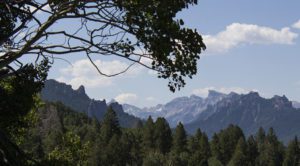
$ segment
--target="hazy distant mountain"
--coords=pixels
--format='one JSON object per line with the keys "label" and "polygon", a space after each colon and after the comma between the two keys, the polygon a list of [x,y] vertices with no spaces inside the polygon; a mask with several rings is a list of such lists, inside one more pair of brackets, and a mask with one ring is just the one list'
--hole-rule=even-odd
{"label": "hazy distant mountain", "polygon": [[147,118],[150,114],[155,118],[159,116],[164,116],[173,128],[180,121],[185,123],[186,130],[190,133],[194,133],[197,128],[200,128],[210,136],[214,133],[226,128],[230,124],[234,124],[238,125],[242,128],[246,135],[252,134],[258,131],[259,127],[262,127],[266,129],[273,127],[277,133],[278,136],[281,140],[286,141],[291,139],[296,135],[300,136],[300,114],[299,103],[290,101],[284,96],[275,96],[270,99],[261,98],[257,92],[251,92],[248,94],[240,95],[235,93],[231,93],[227,95],[214,91],[210,91],[207,98],[202,98],[197,96],[183,97],[177,98],[164,105],[159,105],[155,107],[147,108],[142,109],[131,105],[124,105],[124,111],[141,118]]}
{"label": "hazy distant mountain", "polygon": [[124,112],[122,107],[119,103],[114,102],[107,104],[105,100],[98,100],[90,99],[87,95],[83,86],[81,86],[76,90],[72,89],[71,85],[66,85],[68,84],[58,82],[54,80],[47,80],[41,94],[42,99],[46,101],[55,102],[60,102],[75,111],[85,113],[90,117],[95,117],[100,121],[102,120],[107,109],[109,105],[112,105],[118,116],[121,126],[126,127],[131,127],[135,125],[139,119],[135,117]]}
{"label": "hazy distant mountain", "polygon": [[292,103],[293,107],[298,108],[300,108],[300,103],[296,101],[292,101]]}
{"label": "hazy distant mountain", "polygon": [[279,138],[285,142],[291,139],[296,135],[300,136],[300,110],[293,107],[292,102],[288,100],[285,96],[275,96],[271,99],[267,99],[260,97],[258,93],[254,92],[244,95],[237,95],[237,94],[229,96],[218,102],[217,104],[209,106],[202,114],[208,113],[212,115],[205,117],[200,115],[196,120],[189,124],[184,125],[189,133],[194,133],[197,128],[200,128],[204,131],[210,136],[214,133],[224,128],[230,124],[235,124],[241,127],[246,135],[254,134],[261,126],[266,129],[273,127],[275,130]]}
{"label": "hazy distant mountain", "polygon": [[132,105],[126,104],[124,104],[122,105],[125,112],[127,113],[143,119],[145,119],[149,116],[151,115],[153,117],[158,117],[160,113],[155,111],[156,110],[150,111],[149,112],[147,108],[142,109],[138,107]]}
{"label": "hazy distant mountain", "polygon": [[161,117],[161,116],[166,118],[171,126],[173,127],[177,125],[179,122],[185,123],[183,124],[189,123],[193,121],[206,109],[208,105],[213,105],[219,101],[229,96],[215,91],[209,91],[208,97],[206,98],[202,98],[198,96],[193,95],[189,97],[182,97],[176,98],[164,105],[158,105],[154,107],[146,108],[142,108],[142,109],[132,105],[124,104],[124,111],[137,117],[139,117],[145,119],[150,115],[154,118]]}

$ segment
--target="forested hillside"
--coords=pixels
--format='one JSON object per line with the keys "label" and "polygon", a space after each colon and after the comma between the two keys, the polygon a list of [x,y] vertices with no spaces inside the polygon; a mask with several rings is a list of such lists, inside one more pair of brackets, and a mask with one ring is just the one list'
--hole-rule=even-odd
{"label": "forested hillside", "polygon": [[245,137],[244,133],[238,126],[230,125],[225,129],[213,135],[210,141],[205,133],[198,129],[194,135],[187,135],[183,125],[180,122],[174,130],[170,128],[168,122],[163,118],[158,118],[155,122],[150,116],[147,120],[145,124],[138,122],[134,128],[121,128],[118,119],[114,110],[109,108],[104,117],[101,123],[94,119],[88,118],[85,114],[72,111],[71,109],[59,103],[47,103],[44,107],[37,112],[38,120],[35,126],[27,130],[27,135],[20,143],[20,147],[36,162],[51,165],[86,165],[142,165],[146,166],[161,165],[172,165],[176,166],[191,165],[189,166],[209,165],[213,166],[220,165],[256,165],[260,166],[271,165],[286,165],[284,166],[297,165],[300,161],[300,151],[299,142],[296,137],[285,147],[279,140],[271,127],[266,133],[262,128],[254,135],[249,137]]}

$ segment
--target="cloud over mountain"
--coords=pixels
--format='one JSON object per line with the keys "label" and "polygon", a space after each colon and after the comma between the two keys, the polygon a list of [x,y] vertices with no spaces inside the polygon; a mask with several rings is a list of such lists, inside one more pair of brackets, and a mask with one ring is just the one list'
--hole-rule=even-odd
{"label": "cloud over mountain", "polygon": [[138,96],[136,94],[132,93],[122,93],[115,97],[116,98],[114,99],[120,103],[126,103],[133,104],[138,98]]}
{"label": "cloud over mountain", "polygon": [[[85,59],[81,59],[73,63],[72,66],[67,66],[64,68],[60,69],[60,77],[56,79],[58,80],[70,84],[76,88],[83,84],[84,85],[89,88],[96,88],[107,87],[113,84],[114,80],[131,77],[134,77],[140,74],[143,69],[141,66],[136,65],[131,67],[127,72],[122,74],[119,76],[112,77],[108,77],[101,75],[91,63],[89,60]],[[109,75],[112,75],[120,72],[125,70],[129,65],[126,63],[117,60],[109,61],[95,60],[94,62],[102,73]]]}
{"label": "cloud over mountain", "polygon": [[290,45],[288,44],[293,44],[298,35],[290,30],[290,28],[286,27],[279,30],[268,27],[251,24],[232,23],[232,24],[227,26],[225,30],[222,31],[215,35],[204,35],[203,37],[206,44],[208,52],[219,53],[225,52],[241,44],[285,44]]}

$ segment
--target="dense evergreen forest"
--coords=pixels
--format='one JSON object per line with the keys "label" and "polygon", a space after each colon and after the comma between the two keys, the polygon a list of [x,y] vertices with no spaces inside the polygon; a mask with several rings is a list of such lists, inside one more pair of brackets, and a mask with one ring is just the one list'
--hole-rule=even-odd
{"label": "dense evergreen forest", "polygon": [[241,166],[251,166],[253,165],[264,166],[268,165],[277,166],[283,165],[288,166],[299,165],[300,161],[300,151],[299,142],[296,137],[285,147],[278,139],[272,128],[266,133],[262,128],[253,136],[246,138],[242,130],[237,126],[231,125],[217,133],[210,139],[199,128],[194,135],[187,135],[183,125],[180,122],[175,129],[171,129],[167,121],[163,118],[158,118],[154,121],[150,116],[145,122],[139,121],[134,128],[121,128],[114,110],[110,108],[106,113],[104,120],[100,124],[97,120],[89,118],[84,114],[75,112],[59,103],[47,103],[37,112],[36,119],[36,124],[26,131],[24,137],[19,137],[17,142],[30,159],[26,163],[34,165],[40,163],[43,165],[102,165],[106,166],[115,165],[119,166],[130,165],[136,165],[153,166],[166,165],[183,166],[187,165],[196,166],[202,166],[209,165],[216,166],[220,165]]}

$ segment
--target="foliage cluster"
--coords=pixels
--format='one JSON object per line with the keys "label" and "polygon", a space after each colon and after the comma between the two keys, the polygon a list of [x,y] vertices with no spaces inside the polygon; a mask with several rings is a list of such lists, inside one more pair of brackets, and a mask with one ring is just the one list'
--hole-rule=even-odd
{"label": "foliage cluster", "polygon": [[[106,76],[114,76],[125,72],[136,63],[152,70],[157,71],[159,78],[168,79],[169,83],[168,85],[171,91],[178,90],[184,86],[186,77],[192,78],[197,72],[197,61],[200,57],[199,55],[206,47],[203,42],[202,36],[195,30],[184,27],[184,21],[176,17],[177,13],[193,5],[197,5],[197,0],[147,0],[149,1],[135,0],[126,1],[120,0],[47,0],[43,1],[29,0],[1,0],[0,5],[0,71],[6,69],[11,73],[15,72],[11,68],[14,62],[19,62],[18,59],[27,55],[32,55],[37,60],[48,58],[61,59],[61,55],[79,53],[89,59],[91,63],[100,74]],[[105,73],[94,63],[93,56],[114,56],[130,62],[127,68],[116,73]],[[63,27],[57,28],[57,24],[63,26],[71,22],[73,26],[69,28]],[[0,77],[7,77],[7,74],[0,72]]]}

